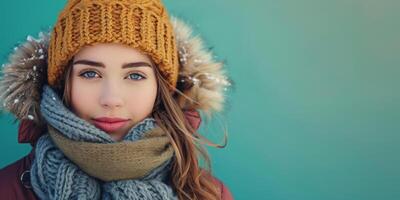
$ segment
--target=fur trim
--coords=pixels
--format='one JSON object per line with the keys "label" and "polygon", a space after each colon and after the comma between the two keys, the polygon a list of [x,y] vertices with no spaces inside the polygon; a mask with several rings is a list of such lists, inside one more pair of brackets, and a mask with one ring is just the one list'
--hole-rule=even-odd
{"label": "fur trim", "polygon": [[19,120],[26,119],[32,120],[39,124],[41,122],[40,107],[41,87],[47,80],[47,51],[49,39],[49,34],[43,33],[41,32],[38,39],[33,38],[32,36],[28,36],[26,42],[14,48],[14,52],[9,57],[9,63],[2,66],[3,77],[0,82],[0,96],[2,103],[2,109],[13,113]]}
{"label": "fur trim", "polygon": [[[197,36],[193,37],[191,28],[181,20],[175,17],[171,17],[179,52],[180,68],[177,88],[180,92],[176,97],[179,104],[183,110],[190,110],[194,109],[203,112],[208,115],[222,110],[225,98],[223,93],[230,84],[222,68],[224,64],[214,61],[212,53],[204,49],[202,40]],[[42,123],[40,112],[40,97],[42,89],[42,85],[47,82],[47,52],[49,41],[50,33],[39,33],[39,39],[28,36],[27,41],[18,47],[15,48],[14,52],[10,55],[8,64],[3,65],[3,76],[0,82],[0,100],[2,101],[3,109],[13,113],[19,120],[26,119],[34,120],[38,124]]]}
{"label": "fur trim", "polygon": [[181,20],[175,17],[171,17],[172,22],[176,36],[179,53],[180,66],[178,82],[178,87],[186,84],[181,82],[189,82],[189,86],[181,88],[184,95],[179,95],[177,99],[182,109],[194,109],[202,111],[209,116],[214,112],[222,111],[224,102],[225,101],[224,92],[231,84],[222,68],[223,68],[223,63],[215,61],[211,52],[206,50],[205,50],[202,39],[198,36],[192,36],[192,28]]}

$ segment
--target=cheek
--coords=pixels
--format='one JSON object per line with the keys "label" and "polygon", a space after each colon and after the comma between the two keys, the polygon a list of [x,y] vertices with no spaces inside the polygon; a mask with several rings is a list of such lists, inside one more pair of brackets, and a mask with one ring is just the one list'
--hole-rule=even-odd
{"label": "cheek", "polygon": [[127,107],[130,113],[134,115],[139,116],[142,118],[150,114],[153,109],[156,98],[157,92],[157,88],[154,86],[143,89],[137,90],[133,92],[128,93],[128,98],[126,102],[127,103]]}
{"label": "cheek", "polygon": [[[88,115],[93,109],[93,102],[95,102],[96,92],[97,91],[92,88],[88,87],[88,85],[87,84],[79,83],[79,81],[73,80],[72,79],[71,88],[71,105],[72,109],[78,116],[82,118],[86,118]],[[79,87],[76,86],[79,85]]]}

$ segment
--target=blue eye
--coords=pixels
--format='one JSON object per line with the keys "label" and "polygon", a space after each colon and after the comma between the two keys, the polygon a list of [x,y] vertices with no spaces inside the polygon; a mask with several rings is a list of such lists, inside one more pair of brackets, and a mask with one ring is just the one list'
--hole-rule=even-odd
{"label": "blue eye", "polygon": [[145,77],[137,73],[133,73],[129,75],[130,78],[134,80],[138,80],[145,79]]}
{"label": "blue eye", "polygon": [[87,71],[82,73],[79,75],[85,78],[90,79],[95,77],[97,73],[93,71]]}

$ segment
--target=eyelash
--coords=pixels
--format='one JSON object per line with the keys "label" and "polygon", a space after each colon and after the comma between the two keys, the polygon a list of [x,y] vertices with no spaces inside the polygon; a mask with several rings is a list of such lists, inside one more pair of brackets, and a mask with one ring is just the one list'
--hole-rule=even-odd
{"label": "eyelash", "polygon": [[[92,79],[96,77],[88,77],[84,75],[87,74],[91,72],[98,74],[94,71],[89,70],[91,71],[87,71],[80,73],[82,74],[78,75],[86,79]],[[143,79],[146,79],[146,77],[138,73],[132,73],[130,74],[129,75],[129,76],[133,75],[137,75],[141,77],[140,79],[131,79],[133,80],[137,80],[139,81]]]}

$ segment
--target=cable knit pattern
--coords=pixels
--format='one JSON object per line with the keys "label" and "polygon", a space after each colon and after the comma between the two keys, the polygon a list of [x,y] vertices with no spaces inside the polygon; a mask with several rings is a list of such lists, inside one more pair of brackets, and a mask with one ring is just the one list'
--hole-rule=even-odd
{"label": "cable knit pattern", "polygon": [[175,38],[169,17],[167,12],[160,0],[110,0],[106,1],[102,0],[69,0],[63,11],[60,14],[51,34],[48,56],[48,81],[51,86],[59,85],[64,71],[68,61],[85,45],[96,43],[108,43],[112,42],[124,44],[142,51],[151,56],[164,76],[174,88],[178,77],[178,70],[179,66],[178,55]]}
{"label": "cable knit pattern", "polygon": [[[120,180],[114,181],[104,182],[88,175],[66,157],[57,147],[52,140],[49,134],[45,134],[39,138],[35,148],[35,159],[33,162],[31,170],[31,180],[32,186],[39,199],[133,199],[137,200],[142,199],[146,200],[155,199],[163,200],[172,199],[178,199],[168,182],[168,178],[172,161],[172,158],[157,167],[144,177],[139,179]],[[78,141],[106,143],[113,143],[111,137],[106,133],[80,118],[63,106],[62,102],[51,88],[46,84],[43,89],[41,104],[42,112],[43,116],[50,125],[60,130],[63,135],[71,139]],[[146,132],[156,127],[155,119],[151,118],[147,118],[130,129],[123,141],[131,141],[140,140]]]}

